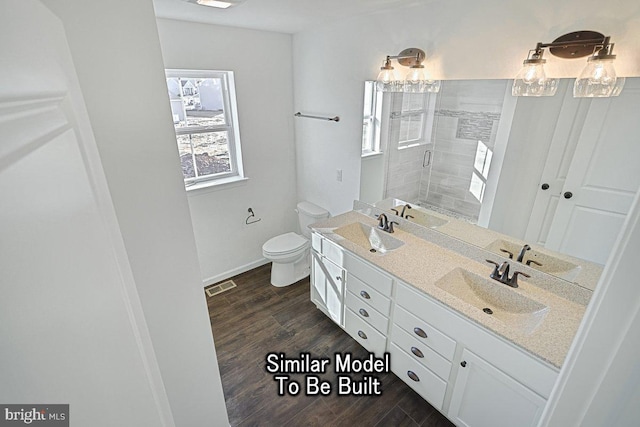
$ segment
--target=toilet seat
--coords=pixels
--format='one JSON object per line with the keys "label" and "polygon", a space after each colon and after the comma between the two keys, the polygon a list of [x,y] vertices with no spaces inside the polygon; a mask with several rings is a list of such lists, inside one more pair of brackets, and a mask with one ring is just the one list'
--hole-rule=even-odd
{"label": "toilet seat", "polygon": [[298,234],[293,232],[289,232],[272,238],[263,245],[263,252],[265,256],[282,256],[292,254],[298,252],[307,248],[309,241],[305,238]]}

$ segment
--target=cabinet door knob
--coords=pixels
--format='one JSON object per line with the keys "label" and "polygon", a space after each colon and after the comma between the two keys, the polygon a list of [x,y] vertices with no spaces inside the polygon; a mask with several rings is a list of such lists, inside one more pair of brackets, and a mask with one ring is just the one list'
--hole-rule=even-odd
{"label": "cabinet door knob", "polygon": [[550,187],[548,183],[543,183],[541,187],[543,189],[541,190],[546,190],[550,188]]}
{"label": "cabinet door knob", "polygon": [[367,339],[367,336],[363,331],[359,330],[358,333],[359,336],[363,339]]}
{"label": "cabinet door knob", "polygon": [[359,309],[359,313],[364,317],[369,317],[369,316],[368,312],[364,309],[360,308],[362,309]]}
{"label": "cabinet door knob", "polygon": [[336,280],[341,281],[342,281],[342,277],[340,276],[336,276]]}
{"label": "cabinet door knob", "polygon": [[466,367],[467,363],[466,361],[463,361],[459,364],[463,367]]}
{"label": "cabinet door knob", "polygon": [[368,299],[370,299],[370,295],[365,291],[364,290],[360,292],[360,294],[363,298]]}
{"label": "cabinet door knob", "polygon": [[416,382],[419,382],[420,380],[418,376],[412,371],[407,371],[407,376],[408,374],[409,378]]}
{"label": "cabinet door knob", "polygon": [[415,327],[414,329],[414,333],[422,338],[427,338],[427,334],[420,328],[419,327]]}
{"label": "cabinet door knob", "polygon": [[573,195],[572,192],[565,192],[563,195],[565,199],[569,199],[572,198]]}
{"label": "cabinet door knob", "polygon": [[415,347],[411,347],[411,352],[418,357],[423,358],[424,358],[424,354],[421,351],[421,350]]}

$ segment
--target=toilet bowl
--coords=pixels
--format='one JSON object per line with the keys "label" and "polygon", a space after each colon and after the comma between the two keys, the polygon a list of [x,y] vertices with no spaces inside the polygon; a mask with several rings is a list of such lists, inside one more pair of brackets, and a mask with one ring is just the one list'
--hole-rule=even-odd
{"label": "toilet bowl", "polygon": [[301,234],[290,232],[276,236],[268,240],[262,247],[264,257],[272,262],[271,279],[271,285],[278,287],[282,287],[290,285],[308,276],[310,272],[310,234],[309,225],[329,216],[329,212],[322,208],[309,202],[304,201],[297,204],[297,210]]}

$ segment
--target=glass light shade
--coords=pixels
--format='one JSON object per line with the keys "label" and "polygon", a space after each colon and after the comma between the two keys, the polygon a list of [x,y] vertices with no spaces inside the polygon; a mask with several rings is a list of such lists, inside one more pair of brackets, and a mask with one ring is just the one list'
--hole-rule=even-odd
{"label": "glass light shade", "polygon": [[425,92],[424,82],[426,78],[423,68],[412,67],[406,76],[403,84],[404,92],[415,93],[420,93]]}
{"label": "glass light shade", "polygon": [[624,86],[626,79],[625,77],[617,77],[615,86],[612,92],[611,96],[619,96]]}
{"label": "glass light shade", "polygon": [[613,66],[613,58],[609,58],[603,59],[591,56],[588,60],[587,65],[575,81],[573,92],[574,97],[609,97],[613,94],[617,79],[615,70]]}
{"label": "glass light shade", "polygon": [[379,91],[388,92],[396,92],[401,91],[401,83],[398,81],[393,68],[386,68],[382,67],[380,72],[376,80],[376,86]]}
{"label": "glass light shade", "polygon": [[412,67],[405,78],[403,85],[404,92],[412,93],[439,92],[440,88],[440,81],[428,79],[423,67]]}
{"label": "glass light shade", "polygon": [[544,69],[544,60],[540,60],[535,62],[530,62],[526,61],[514,80],[512,88],[512,96],[552,96],[556,93],[559,79],[547,78]]}

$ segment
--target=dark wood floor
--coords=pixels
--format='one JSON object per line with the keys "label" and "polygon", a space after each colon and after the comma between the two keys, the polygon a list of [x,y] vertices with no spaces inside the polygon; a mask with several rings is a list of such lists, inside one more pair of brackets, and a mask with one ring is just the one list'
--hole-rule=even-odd
{"label": "dark wood floor", "polygon": [[[270,286],[270,263],[233,278],[238,287],[207,299],[229,418],[232,426],[437,426],[442,427],[453,425],[392,373],[383,374],[380,378],[383,392],[381,396],[338,396],[335,391],[329,396],[305,396],[302,390],[298,396],[277,396],[277,384],[265,368],[265,358],[268,352],[284,352],[290,357],[298,357],[300,352],[309,352],[312,358],[329,357],[332,361],[327,373],[321,377],[332,382],[333,390],[337,390],[336,377],[333,371],[334,352],[350,352],[356,357],[362,358],[369,355],[356,341],[319,311],[309,299],[309,280],[305,279],[291,286],[280,288]],[[304,375],[293,375],[292,378],[303,384]]]}

